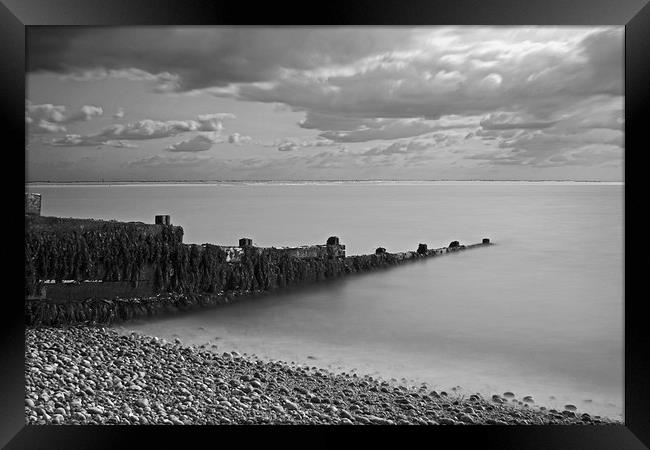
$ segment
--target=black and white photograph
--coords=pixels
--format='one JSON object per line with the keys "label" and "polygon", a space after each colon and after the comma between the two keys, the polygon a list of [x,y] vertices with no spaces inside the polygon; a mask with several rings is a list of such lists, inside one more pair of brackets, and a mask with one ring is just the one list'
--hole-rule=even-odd
{"label": "black and white photograph", "polygon": [[608,426],[625,424],[625,25],[317,25],[289,26],[235,25],[27,26],[25,40],[25,284],[24,421],[27,427],[50,425],[222,425]]}

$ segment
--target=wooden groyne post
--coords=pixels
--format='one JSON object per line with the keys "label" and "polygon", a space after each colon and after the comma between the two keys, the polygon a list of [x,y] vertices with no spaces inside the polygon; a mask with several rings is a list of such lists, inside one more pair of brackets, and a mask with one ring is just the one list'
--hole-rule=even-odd
{"label": "wooden groyne post", "polygon": [[156,215],[155,218],[155,224],[160,225],[171,225],[170,215]]}

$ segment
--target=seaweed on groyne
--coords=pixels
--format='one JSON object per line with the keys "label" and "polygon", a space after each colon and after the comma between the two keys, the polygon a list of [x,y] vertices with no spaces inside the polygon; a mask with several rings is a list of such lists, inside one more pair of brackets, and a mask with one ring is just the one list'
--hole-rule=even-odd
{"label": "seaweed on groyne", "polygon": [[52,280],[59,283],[65,280],[74,280],[129,281],[136,282],[141,279],[146,269],[153,269],[156,276],[155,283],[162,288],[168,281],[168,275],[173,256],[182,244],[183,231],[181,227],[152,225],[136,222],[125,222],[26,216],[25,245],[25,294],[30,297],[41,288],[44,280]]}

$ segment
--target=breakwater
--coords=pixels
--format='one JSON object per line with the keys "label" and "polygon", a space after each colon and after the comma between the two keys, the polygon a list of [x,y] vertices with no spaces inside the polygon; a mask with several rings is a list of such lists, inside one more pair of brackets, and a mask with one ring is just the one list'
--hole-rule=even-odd
{"label": "breakwater", "polygon": [[371,255],[345,256],[345,248],[336,236],[330,237],[324,245],[283,248],[255,247],[251,239],[242,238],[237,246],[183,244],[183,228],[170,223],[169,216],[157,216],[156,224],[48,217],[26,213],[25,258],[26,325],[59,325],[79,323],[97,323],[106,324],[161,312],[228,302],[236,297],[331,279],[351,274],[360,273],[491,244],[487,238],[480,244],[464,245],[455,240],[446,247],[429,249],[427,244],[419,244],[416,251],[390,253],[380,247]]}

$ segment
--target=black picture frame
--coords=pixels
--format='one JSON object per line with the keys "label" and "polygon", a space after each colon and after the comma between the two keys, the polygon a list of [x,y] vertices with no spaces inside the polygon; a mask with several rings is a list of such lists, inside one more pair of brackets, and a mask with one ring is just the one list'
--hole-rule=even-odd
{"label": "black picture frame", "polygon": [[[224,444],[224,437],[237,438],[239,446],[253,439],[290,439],[301,445],[324,445],[328,439],[381,438],[398,435],[400,443],[407,444],[416,437],[431,445],[447,440],[457,447],[467,445],[501,448],[625,449],[646,448],[650,443],[650,371],[648,360],[650,342],[646,316],[642,312],[646,296],[642,289],[644,263],[633,264],[631,256],[643,238],[643,221],[633,218],[644,211],[645,199],[641,191],[647,153],[643,130],[648,122],[650,78],[650,6],[646,0],[465,0],[445,1],[405,0],[376,1],[368,0],[329,1],[321,3],[266,2],[254,3],[195,0],[0,0],[0,123],[4,124],[4,134],[12,143],[5,146],[20,164],[18,149],[24,142],[24,124],[26,27],[52,25],[308,25],[625,25],[625,388],[625,424],[608,426],[493,426],[439,427],[328,427],[240,427],[70,426],[25,426],[24,403],[24,309],[19,299],[22,274],[20,262],[9,253],[4,259],[9,262],[5,282],[7,288],[3,315],[7,320],[2,330],[0,358],[0,444],[8,448],[122,448],[145,444],[149,446],[191,445],[197,438],[207,438],[212,445]],[[18,180],[12,180],[5,188],[5,219],[19,217],[25,191],[18,191]],[[10,237],[21,233],[19,220],[7,220],[19,230],[5,233],[5,240],[14,241],[20,251],[20,241]],[[18,179],[20,171],[8,169]],[[296,433],[305,433],[300,439],[295,439]],[[314,432],[319,434],[318,440],[312,440]]]}

